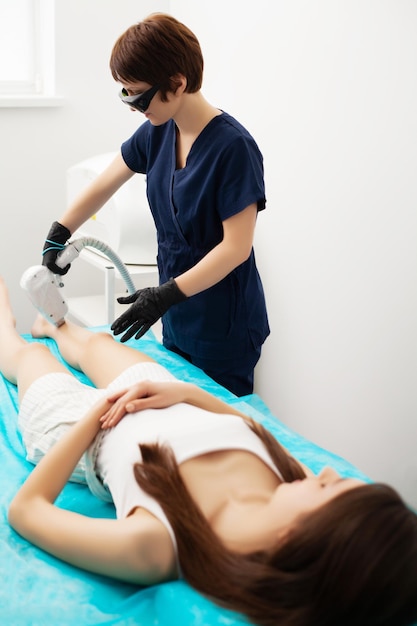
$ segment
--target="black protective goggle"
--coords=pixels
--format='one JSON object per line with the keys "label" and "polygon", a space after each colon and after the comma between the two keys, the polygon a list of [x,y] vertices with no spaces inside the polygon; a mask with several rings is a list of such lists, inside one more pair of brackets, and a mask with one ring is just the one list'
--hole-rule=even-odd
{"label": "black protective goggle", "polygon": [[126,89],[124,88],[119,92],[119,96],[124,103],[129,106],[143,113],[149,108],[151,101],[159,89],[159,85],[155,85],[141,94],[133,95],[129,95]]}

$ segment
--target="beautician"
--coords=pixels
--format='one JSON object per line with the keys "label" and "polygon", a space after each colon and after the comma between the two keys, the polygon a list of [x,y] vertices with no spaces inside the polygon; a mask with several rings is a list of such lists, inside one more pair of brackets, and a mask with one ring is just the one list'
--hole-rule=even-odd
{"label": "beautician", "polygon": [[255,141],[244,127],[227,113],[211,105],[201,93],[203,58],[198,40],[188,28],[169,15],[157,13],[130,27],[116,42],[111,55],[110,66],[113,77],[121,86],[120,98],[132,109],[140,111],[147,119],[121,147],[121,152],[103,173],[83,192],[50,229],[44,248],[43,263],[56,273],[65,274],[69,268],[60,269],[55,263],[57,255],[71,234],[100,209],[115,192],[136,173],[146,174],[148,199],[157,230],[159,287],[141,289],[131,296],[119,298],[119,302],[132,305],[112,324],[112,331],[124,341],[134,336],[138,339],[162,316],[164,345],[202,369],[212,378],[239,396],[252,393],[254,370],[269,330],[265,299],[254,256],[253,239],[258,212],[266,208],[262,156]]}

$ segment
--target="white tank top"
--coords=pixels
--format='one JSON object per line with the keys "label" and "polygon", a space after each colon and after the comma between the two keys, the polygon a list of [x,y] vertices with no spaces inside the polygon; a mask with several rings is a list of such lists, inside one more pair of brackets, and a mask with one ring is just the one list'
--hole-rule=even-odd
{"label": "white tank top", "polygon": [[138,443],[166,443],[173,449],[178,464],[195,457],[210,452],[224,450],[246,450],[256,455],[282,479],[280,473],[274,465],[263,443],[241,417],[228,414],[215,414],[182,402],[166,409],[150,409],[127,415],[123,419],[115,428],[105,432],[96,451],[95,473],[88,472],[87,478],[90,488],[96,496],[108,500],[113,500],[118,518],[126,517],[135,507],[142,507],[152,513],[165,525],[171,536],[175,547],[176,543],[173,531],[160,504],[140,488],[134,476],[133,465],[141,459]]}

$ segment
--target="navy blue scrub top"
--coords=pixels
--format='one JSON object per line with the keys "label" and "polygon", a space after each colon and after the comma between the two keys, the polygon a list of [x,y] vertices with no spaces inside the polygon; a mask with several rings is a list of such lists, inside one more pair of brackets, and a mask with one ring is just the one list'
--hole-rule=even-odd
{"label": "navy blue scrub top", "polygon": [[[222,222],[255,202],[261,211],[266,207],[262,156],[254,140],[244,127],[225,112],[212,119],[196,139],[190,151],[184,168],[176,170],[176,126],[173,120],[156,127],[148,121],[141,125],[129,140],[122,144],[122,156],[128,167],[134,172],[146,174],[148,199],[157,230],[158,250],[157,262],[161,284],[191,268],[223,239]],[[263,289],[252,250],[249,258],[214,286],[171,308],[163,317],[163,336],[185,353],[201,357],[224,359],[244,355],[247,350],[261,345],[269,334],[269,328]]]}

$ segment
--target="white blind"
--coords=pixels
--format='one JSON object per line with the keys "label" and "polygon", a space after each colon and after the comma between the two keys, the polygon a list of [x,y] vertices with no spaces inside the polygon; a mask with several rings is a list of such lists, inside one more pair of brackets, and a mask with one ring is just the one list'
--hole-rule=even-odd
{"label": "white blind", "polygon": [[50,26],[53,22],[52,17],[53,2],[46,0],[0,0],[0,94],[41,94],[50,91],[51,63],[53,64],[53,37],[51,38]]}

